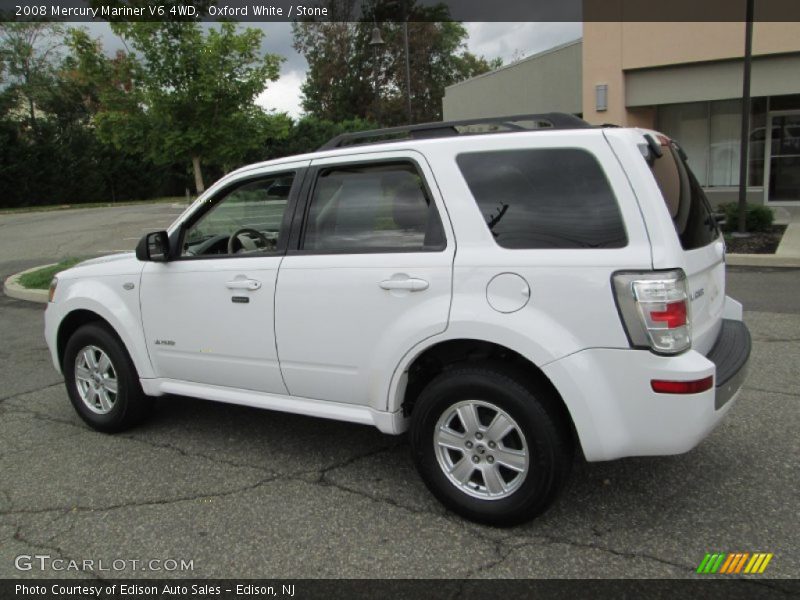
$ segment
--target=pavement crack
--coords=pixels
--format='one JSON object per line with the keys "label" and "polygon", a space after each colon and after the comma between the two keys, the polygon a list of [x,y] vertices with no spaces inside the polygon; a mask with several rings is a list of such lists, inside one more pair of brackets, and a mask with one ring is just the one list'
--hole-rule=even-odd
{"label": "pavement crack", "polygon": [[[273,474],[274,472],[263,467],[245,463],[241,463],[201,453],[193,453],[170,443],[161,443],[148,440],[132,435],[118,434],[114,437],[155,448],[169,450],[188,458],[199,458],[221,466],[257,470],[264,473]],[[15,412],[32,415],[35,419],[57,423],[74,427],[81,432],[89,434],[98,433],[78,422],[55,417],[33,410],[17,407],[12,407],[7,412]]]}
{"label": "pavement crack", "polygon": [[744,386],[743,390],[749,391],[753,391],[772,394],[789,396],[792,397],[800,397],[800,393],[775,390],[768,389],[748,386]]}
{"label": "pavement crack", "polygon": [[21,396],[38,392],[46,390],[55,387],[63,385],[63,381],[59,381],[59,382],[51,384],[38,388],[19,392],[0,398],[0,404],[8,400],[12,400],[16,398]]}
{"label": "pavement crack", "polygon": [[401,442],[395,442],[395,443],[384,446],[352,456],[348,458],[318,470],[306,471],[304,474],[317,475],[318,479],[317,483],[322,483],[326,482],[327,475],[332,471],[344,468],[362,460],[373,457],[397,448],[403,443]]}
{"label": "pavement crack", "polygon": [[[384,504],[415,514],[428,514],[445,517],[445,515],[428,510],[401,504],[393,498],[379,494],[375,494],[338,482],[330,476],[331,472],[342,469],[361,461],[395,449],[402,445],[401,441],[358,454],[318,470],[306,471],[296,475],[283,475],[283,479],[318,486],[337,489],[342,492],[359,496],[373,502]],[[314,475],[314,479],[309,479],[307,475]]]}
{"label": "pavement crack", "polygon": [[[13,536],[13,539],[37,550],[49,551],[57,555],[58,558],[68,563],[75,563],[78,567],[80,572],[93,579],[100,580],[104,580],[101,576],[91,570],[84,569],[82,561],[68,556],[60,546],[51,542],[52,538],[46,541],[33,540],[27,537],[22,534],[22,526],[18,526]],[[65,533],[71,531],[75,524],[71,524]]]}
{"label": "pavement crack", "polygon": [[[467,573],[464,578],[465,580],[479,578],[481,573],[486,572],[496,567],[504,562],[510,555],[513,552],[514,548],[509,547],[501,540],[494,540],[494,546],[495,558]],[[459,598],[462,594],[458,594]]]}
{"label": "pavement crack", "polygon": [[182,456],[189,458],[198,458],[206,460],[212,463],[235,468],[257,470],[272,475],[274,472],[262,466],[238,462],[199,452],[191,452],[171,443],[165,443],[148,440],[132,435],[117,435],[117,437],[145,445],[153,448],[170,450],[175,452]]}
{"label": "pavement crack", "polygon": [[[623,558],[632,559],[636,558],[653,561],[665,565],[682,569],[687,569],[692,573],[697,565],[675,562],[654,555],[641,552],[627,551],[617,550],[613,548],[593,543],[588,543],[580,542],[567,538],[551,535],[541,534],[538,536],[548,544],[559,544],[584,549],[596,550],[617,556]],[[516,547],[519,548],[534,545],[534,541]]]}
{"label": "pavement crack", "polygon": [[61,511],[64,515],[78,513],[100,513],[132,508],[170,505],[199,500],[205,500],[223,498],[254,490],[276,480],[279,475],[274,475],[270,477],[263,478],[254,483],[219,492],[193,494],[166,499],[144,500],[133,501],[94,507],[89,506],[51,507],[35,509],[16,509],[0,512],[0,516],[13,515],[20,515],[43,514]]}

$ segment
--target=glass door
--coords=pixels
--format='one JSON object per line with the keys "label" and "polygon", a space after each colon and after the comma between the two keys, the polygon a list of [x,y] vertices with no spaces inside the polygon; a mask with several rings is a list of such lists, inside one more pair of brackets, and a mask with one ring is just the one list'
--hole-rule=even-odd
{"label": "glass door", "polygon": [[769,140],[767,146],[767,200],[771,202],[800,201],[800,111],[786,111],[770,114],[768,130]]}

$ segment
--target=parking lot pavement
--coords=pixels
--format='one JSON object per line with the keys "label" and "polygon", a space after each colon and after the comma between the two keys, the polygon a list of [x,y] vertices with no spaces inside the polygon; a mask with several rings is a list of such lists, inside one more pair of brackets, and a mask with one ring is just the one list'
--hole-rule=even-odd
{"label": "parking lot pavement", "polygon": [[145,233],[166,228],[185,208],[182,204],[174,203],[131,205],[107,208],[70,209],[40,212],[0,214],[0,248],[2,252],[0,258],[3,262],[24,261],[35,264],[70,257],[89,257],[134,249],[138,241]]}
{"label": "parking lot pavement", "polygon": [[[94,561],[169,559],[193,561],[193,571],[167,573],[171,576],[235,577],[691,577],[706,552],[773,552],[767,574],[776,578],[798,577],[800,565],[797,481],[800,474],[800,379],[800,313],[746,312],[754,339],[752,366],[746,389],[727,419],[704,443],[686,455],[588,464],[578,459],[564,495],[551,510],[535,522],[508,530],[473,525],[444,511],[425,489],[411,466],[406,439],[387,436],[367,427],[174,397],[159,400],[155,418],[134,431],[112,437],[91,431],[74,415],[59,377],[52,368],[42,337],[42,307],[0,296],[0,440],[0,577],[164,576],[164,572],[134,570],[94,573],[15,570],[14,557],[28,553]],[[768,295],[769,272],[731,272],[731,286],[755,294],[752,277]],[[17,262],[0,264],[4,276]]]}

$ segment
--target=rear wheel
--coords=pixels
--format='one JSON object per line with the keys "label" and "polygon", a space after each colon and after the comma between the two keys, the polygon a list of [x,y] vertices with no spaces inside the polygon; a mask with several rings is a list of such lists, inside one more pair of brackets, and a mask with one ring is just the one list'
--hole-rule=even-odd
{"label": "rear wheel", "polygon": [[417,400],[412,417],[411,444],[415,464],[427,486],[442,503],[452,510],[471,520],[496,525],[511,525],[527,521],[542,513],[554,500],[567,478],[573,457],[573,444],[566,425],[555,410],[547,389],[541,389],[499,366],[479,366],[465,365],[446,370],[427,385]]}
{"label": "rear wheel", "polygon": [[152,401],[142,391],[135,368],[125,348],[115,335],[102,325],[94,323],[82,326],[70,337],[65,349],[63,368],[66,386],[71,402],[81,418],[94,429],[108,433],[126,430],[141,422],[150,412]]}

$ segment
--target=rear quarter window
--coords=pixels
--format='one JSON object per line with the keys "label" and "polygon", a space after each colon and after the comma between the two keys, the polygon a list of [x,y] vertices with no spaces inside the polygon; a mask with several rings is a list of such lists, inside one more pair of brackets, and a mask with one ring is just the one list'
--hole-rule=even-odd
{"label": "rear quarter window", "polygon": [[649,152],[646,145],[642,146],[643,152],[661,192],[684,250],[691,250],[703,247],[719,238],[720,232],[706,196],[693,173],[682,156],[678,146],[664,137],[660,141],[662,157],[656,157]]}
{"label": "rear quarter window", "polygon": [[592,154],[582,149],[558,148],[467,153],[459,155],[455,160],[498,246],[511,249],[564,249],[619,248],[627,246],[627,237],[617,202],[603,169]]}

